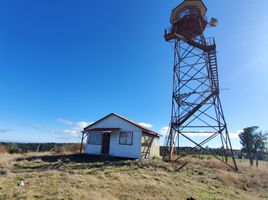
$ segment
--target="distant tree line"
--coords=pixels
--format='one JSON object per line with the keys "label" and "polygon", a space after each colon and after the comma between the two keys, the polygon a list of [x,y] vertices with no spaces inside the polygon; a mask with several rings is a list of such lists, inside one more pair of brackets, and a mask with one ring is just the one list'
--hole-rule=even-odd
{"label": "distant tree line", "polygon": [[80,144],[68,143],[0,143],[0,148],[2,152],[5,151],[12,154],[14,153],[18,153],[37,152],[45,152],[52,151],[63,150],[68,151],[68,149],[72,150],[73,151],[78,150]]}
{"label": "distant tree line", "polygon": [[[191,147],[176,147],[176,152],[180,152],[181,156],[183,154],[188,154],[190,151],[192,156],[193,155],[208,155],[223,156],[223,149],[221,148],[213,148],[205,147],[205,151],[204,149],[195,149],[195,150],[191,152],[191,151],[193,148]],[[168,147],[164,146],[161,146],[160,149],[160,155],[162,156],[166,155],[168,151]],[[236,158],[243,158],[243,152],[242,154],[241,150],[233,150],[234,153]],[[227,152],[227,154],[230,154],[232,152]]]}

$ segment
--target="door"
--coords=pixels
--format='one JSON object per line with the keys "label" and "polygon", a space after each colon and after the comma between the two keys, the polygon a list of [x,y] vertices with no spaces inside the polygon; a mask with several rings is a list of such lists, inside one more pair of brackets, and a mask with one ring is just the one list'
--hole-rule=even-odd
{"label": "door", "polygon": [[109,154],[110,144],[110,133],[105,133],[103,134],[102,143],[102,148],[101,153],[105,155],[108,155]]}

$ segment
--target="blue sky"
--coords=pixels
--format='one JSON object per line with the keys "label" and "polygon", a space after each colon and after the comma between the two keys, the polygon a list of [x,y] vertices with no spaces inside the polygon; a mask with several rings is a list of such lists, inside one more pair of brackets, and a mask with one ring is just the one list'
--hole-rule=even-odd
{"label": "blue sky", "polygon": [[[0,6],[0,141],[41,142],[76,142],[80,140],[77,134],[85,124],[95,121],[107,114],[115,112],[137,122],[148,123],[152,129],[159,132],[167,126],[170,118],[172,83],[172,68],[173,58],[171,46],[163,40],[163,29],[169,26],[170,11],[181,1],[168,0],[143,0],[129,1],[121,0],[91,1],[81,0],[77,1],[71,0],[23,0],[1,0]],[[239,141],[235,133],[247,126],[258,125],[262,130],[267,130],[268,69],[266,60],[268,56],[268,17],[266,9],[268,5],[268,1],[264,0],[255,1],[251,0],[221,1],[207,0],[203,2],[208,6],[208,17],[216,17],[219,21],[219,27],[207,31],[206,36],[215,36],[217,45],[221,88],[229,88],[221,92],[221,98],[234,146],[239,148]]]}

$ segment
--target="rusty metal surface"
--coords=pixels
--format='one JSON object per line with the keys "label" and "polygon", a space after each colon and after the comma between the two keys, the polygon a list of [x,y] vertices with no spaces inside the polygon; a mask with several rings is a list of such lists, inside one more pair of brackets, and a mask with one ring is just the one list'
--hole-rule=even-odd
{"label": "rusty metal surface", "polygon": [[[165,141],[168,150],[167,155],[170,159],[175,155],[179,158],[193,153],[197,151],[206,151],[205,145],[207,145],[210,140],[218,138],[221,144],[222,154],[215,156],[225,163],[237,170],[237,166],[235,161],[231,143],[219,95],[220,91],[216,50],[216,44],[214,38],[204,38],[203,31],[197,35],[195,30],[192,34],[188,31],[199,29],[192,27],[186,30],[186,35],[174,33],[174,26],[169,31],[165,31],[165,40],[172,44],[174,51],[173,82],[172,109],[170,125],[170,129]],[[179,150],[181,137],[194,144],[190,151],[181,153]],[[204,140],[200,142],[195,141],[193,136],[202,134],[203,138],[207,134]],[[228,158],[232,158],[232,164],[228,163]],[[200,26],[196,23],[192,23],[191,26]],[[183,34],[183,29],[179,31]]]}

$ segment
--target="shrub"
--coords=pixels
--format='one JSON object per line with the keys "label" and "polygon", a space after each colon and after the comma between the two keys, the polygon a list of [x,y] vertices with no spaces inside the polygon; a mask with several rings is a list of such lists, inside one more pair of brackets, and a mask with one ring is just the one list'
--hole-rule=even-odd
{"label": "shrub", "polygon": [[2,153],[6,153],[7,151],[5,146],[4,145],[0,145],[0,155]]}
{"label": "shrub", "polygon": [[12,154],[16,154],[21,153],[21,150],[17,148],[12,148],[8,150],[8,153]]}
{"label": "shrub", "polygon": [[58,153],[71,153],[76,154],[80,152],[80,144],[65,144],[65,145],[58,147],[55,151]]}

